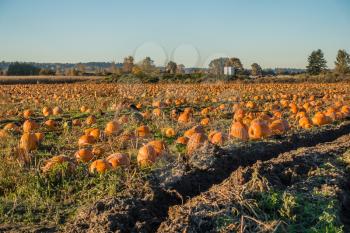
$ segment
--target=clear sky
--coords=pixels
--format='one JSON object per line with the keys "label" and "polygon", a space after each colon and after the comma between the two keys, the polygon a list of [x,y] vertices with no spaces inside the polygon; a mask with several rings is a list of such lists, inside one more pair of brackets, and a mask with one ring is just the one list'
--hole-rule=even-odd
{"label": "clear sky", "polygon": [[148,54],[159,66],[170,59],[188,66],[206,67],[212,58],[223,56],[234,56],[240,58],[246,68],[256,61],[264,68],[271,67],[289,67],[304,68],[307,62],[307,56],[314,50],[319,48],[324,51],[329,67],[333,67],[337,50],[341,48],[350,52],[350,0],[215,0],[210,1],[188,0],[131,0],[125,1],[99,0],[0,0],[0,60],[11,61],[62,62],[111,61],[121,62],[126,55],[134,55],[138,61]]}

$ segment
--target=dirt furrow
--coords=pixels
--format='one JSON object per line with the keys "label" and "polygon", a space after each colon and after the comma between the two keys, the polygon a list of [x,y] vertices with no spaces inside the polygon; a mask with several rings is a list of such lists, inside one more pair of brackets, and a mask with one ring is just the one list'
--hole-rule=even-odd
{"label": "dirt furrow", "polygon": [[223,183],[214,186],[207,191],[189,200],[185,204],[172,207],[169,210],[167,219],[161,223],[158,232],[269,232],[276,230],[283,232],[303,232],[307,231],[318,232],[328,230],[341,229],[341,219],[345,226],[344,230],[348,233],[349,215],[349,176],[345,166],[350,166],[350,135],[345,135],[332,142],[318,144],[313,147],[306,147],[284,153],[273,159],[263,162],[259,161],[252,165],[245,168],[241,167],[234,172]]}
{"label": "dirt furrow", "polygon": [[80,211],[74,222],[68,225],[64,231],[75,232],[155,232],[158,228],[161,222],[167,218],[168,214],[168,210],[171,206],[182,203],[188,199],[196,196],[229,177],[231,173],[241,166],[249,166],[260,160],[264,161],[276,157],[281,153],[302,147],[313,146],[319,143],[332,141],[341,136],[350,133],[350,122],[347,121],[339,125],[332,125],[312,131],[304,132],[299,132],[283,137],[262,141],[247,143],[239,143],[224,148],[210,147],[196,153],[187,161],[174,162],[161,169],[154,171],[151,176],[147,178],[145,185],[146,189],[143,187],[133,192],[133,195],[128,194],[99,201],[87,208]]}

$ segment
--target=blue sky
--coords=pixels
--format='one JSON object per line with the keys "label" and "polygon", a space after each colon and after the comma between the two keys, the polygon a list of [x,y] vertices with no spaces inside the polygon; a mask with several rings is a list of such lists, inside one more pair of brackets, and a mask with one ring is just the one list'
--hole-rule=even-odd
{"label": "blue sky", "polygon": [[125,1],[99,0],[0,0],[0,60],[12,61],[59,62],[115,61],[120,63],[126,55],[134,55],[138,61],[148,54],[159,65],[164,64],[169,59],[187,66],[206,66],[211,59],[222,56],[232,56],[239,57],[246,68],[255,61],[263,67],[291,67],[304,68],[307,62],[307,56],[314,50],[319,48],[324,51],[329,67],[333,67],[335,57],[339,47],[350,52],[350,0],[221,0],[211,1],[179,0],[174,1],[156,0],[131,0]]}

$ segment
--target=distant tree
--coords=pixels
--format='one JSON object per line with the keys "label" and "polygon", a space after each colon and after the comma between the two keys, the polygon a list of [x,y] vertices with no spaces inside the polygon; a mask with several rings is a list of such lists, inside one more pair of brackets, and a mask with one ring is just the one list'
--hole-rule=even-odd
{"label": "distant tree", "polygon": [[254,76],[260,76],[258,77],[262,76],[262,68],[257,63],[253,63],[251,66],[252,69],[251,74]]}
{"label": "distant tree", "polygon": [[56,65],[55,70],[55,74],[58,75],[62,75],[63,74],[62,69],[60,65]]}
{"label": "distant tree", "polygon": [[56,71],[49,69],[40,69],[39,75],[56,75]]}
{"label": "distant tree", "polygon": [[131,73],[132,71],[132,69],[134,65],[134,58],[131,56],[127,56],[129,57],[124,58],[123,67],[123,72],[127,73]]}
{"label": "distant tree", "polygon": [[85,65],[81,64],[83,63],[78,63],[77,66],[78,76],[79,74],[82,75],[85,73],[86,69]]}
{"label": "distant tree", "polygon": [[226,66],[230,66],[234,67],[235,71],[235,73],[241,73],[243,70],[244,69],[242,64],[239,58],[232,57],[234,58],[229,58],[228,62],[227,62]]}
{"label": "distant tree", "polygon": [[110,69],[109,69],[111,74],[121,75],[123,72],[123,70],[119,67],[118,67],[114,61],[111,63]]}
{"label": "distant tree", "polygon": [[350,55],[344,50],[339,50],[336,58],[335,67],[335,71],[340,74],[345,74],[350,72]]}
{"label": "distant tree", "polygon": [[209,65],[209,66],[210,73],[217,75],[223,75],[224,71],[224,68],[227,63],[228,65],[229,59],[230,58],[218,58],[213,60],[212,60]]}
{"label": "distant tree", "polygon": [[145,57],[147,58],[143,59],[139,65],[142,71],[142,72],[147,73],[151,73],[155,71],[155,67],[154,62],[150,57]]}
{"label": "distant tree", "polygon": [[307,67],[307,73],[311,74],[312,75],[317,75],[326,70],[327,66],[326,63],[327,63],[324,57],[323,51],[319,49],[317,50],[312,52],[308,59],[308,63],[309,63]]}
{"label": "distant tree", "polygon": [[4,75],[3,71],[0,67],[0,75]]}
{"label": "distant tree", "polygon": [[274,70],[270,68],[266,69],[265,68],[262,72],[263,75],[266,76],[272,76],[276,75],[276,74],[275,70]]}
{"label": "distant tree", "polygon": [[135,64],[132,70],[132,74],[137,75],[141,75],[142,73],[142,71],[140,67],[136,65]]}
{"label": "distant tree", "polygon": [[182,64],[178,64],[180,65],[177,65],[176,73],[181,74],[185,73],[185,66]]}
{"label": "distant tree", "polygon": [[166,72],[171,74],[175,74],[177,70],[177,64],[175,62],[171,61],[169,61],[166,67]]}
{"label": "distant tree", "polygon": [[17,62],[10,64],[8,68],[7,75],[11,76],[12,75],[24,76],[29,75],[38,75],[40,70],[40,69],[32,65],[27,63],[22,63]]}
{"label": "distant tree", "polygon": [[78,76],[79,75],[79,71],[78,70],[74,68],[69,68],[71,69],[66,70],[66,75],[69,76]]}

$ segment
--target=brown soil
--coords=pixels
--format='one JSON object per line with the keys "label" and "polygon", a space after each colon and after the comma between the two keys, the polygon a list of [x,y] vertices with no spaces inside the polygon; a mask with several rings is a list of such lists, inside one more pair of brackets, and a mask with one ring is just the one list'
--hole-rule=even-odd
{"label": "brown soil", "polygon": [[[267,191],[271,188],[293,192],[305,192],[316,189],[330,189],[334,192],[343,197],[343,213],[342,217],[343,223],[349,223],[349,196],[340,190],[345,186],[350,187],[349,182],[345,182],[344,173],[331,171],[321,179],[317,173],[317,169],[321,166],[330,162],[334,162],[336,158],[344,154],[346,150],[350,149],[350,135],[346,135],[332,142],[318,144],[315,147],[303,148],[281,154],[276,158],[263,162],[259,161],[251,166],[245,168],[241,167],[231,174],[231,176],[222,183],[214,186],[200,195],[189,200],[185,204],[175,206],[170,208],[168,214],[168,218],[162,222],[157,232],[234,232],[243,230],[245,232],[271,232],[275,230],[280,230],[284,227],[282,221],[267,221],[264,217],[264,213],[259,213],[259,209],[254,207],[255,202],[249,198],[251,193]],[[230,217],[230,223],[219,230],[220,220]]]}

